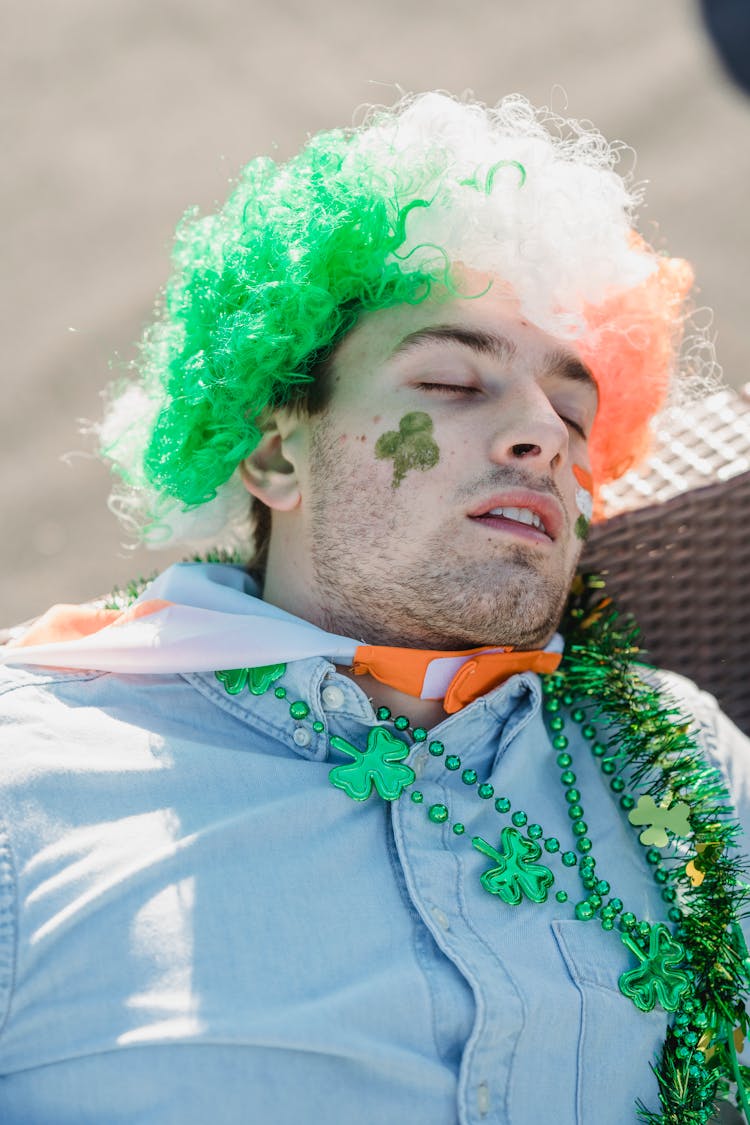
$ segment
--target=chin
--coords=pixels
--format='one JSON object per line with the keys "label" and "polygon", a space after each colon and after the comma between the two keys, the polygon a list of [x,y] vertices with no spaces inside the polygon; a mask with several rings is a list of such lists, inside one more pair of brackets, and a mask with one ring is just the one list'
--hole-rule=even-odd
{"label": "chin", "polygon": [[503,567],[503,573],[488,575],[486,567],[482,567],[482,575],[465,573],[461,588],[453,586],[434,607],[433,622],[442,622],[446,633],[461,639],[461,643],[444,647],[477,647],[481,645],[510,645],[523,649],[543,647],[558,627],[568,597],[571,575],[559,574],[551,578],[541,574],[524,560],[524,565]]}
{"label": "chin", "polygon": [[315,549],[315,584],[317,604],[325,608],[317,623],[335,632],[354,637],[366,637],[369,644],[453,650],[506,645],[524,649],[543,647],[557,628],[567,600],[572,573],[549,558],[543,562],[522,547],[506,554],[502,560],[470,557],[448,549],[444,538],[432,549],[425,550],[405,564],[399,555],[373,558],[371,553],[352,558],[343,569],[339,550],[319,542]]}

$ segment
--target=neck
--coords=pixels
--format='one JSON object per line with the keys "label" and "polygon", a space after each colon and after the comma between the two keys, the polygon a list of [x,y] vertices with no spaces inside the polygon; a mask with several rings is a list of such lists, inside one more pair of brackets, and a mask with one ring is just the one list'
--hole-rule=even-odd
{"label": "neck", "polygon": [[[270,560],[262,596],[264,600],[327,631],[359,640],[361,644],[406,649],[434,650],[436,657],[446,652],[461,652],[491,643],[484,639],[474,640],[466,636],[443,635],[427,632],[405,613],[394,613],[392,620],[357,615],[357,605],[346,605],[340,614],[332,602],[336,599],[316,597],[317,585],[302,559],[297,572],[290,576],[288,562],[295,556],[291,554]],[[388,708],[393,716],[406,715],[413,726],[421,726],[429,730],[443,721],[447,714],[442,699],[424,699],[386,683],[367,672],[356,674],[350,666],[339,666],[338,671],[355,682],[370,700],[375,711],[382,706]],[[496,639],[493,643],[498,647],[512,642]],[[538,646],[519,645],[518,648],[534,648]]]}
{"label": "neck", "polygon": [[[483,645],[513,643],[498,637],[476,639],[465,630],[466,624],[463,618],[458,622],[438,622],[426,608],[421,615],[411,598],[401,597],[401,603],[408,602],[410,607],[400,603],[390,615],[382,601],[361,596],[355,599],[342,592],[338,582],[325,582],[315,573],[309,553],[301,553],[293,535],[288,533],[286,525],[277,529],[274,521],[262,594],[263,600],[330,632],[358,639],[364,644],[440,650],[465,650]],[[398,591],[394,591],[394,604],[398,599]]]}
{"label": "neck", "polygon": [[379,682],[369,674],[355,675],[350,667],[337,666],[337,671],[348,677],[360,687],[369,698],[375,711],[381,705],[389,708],[393,716],[405,715],[410,719],[412,726],[424,726],[428,731],[447,717],[441,700],[426,700],[404,693],[389,685]]}

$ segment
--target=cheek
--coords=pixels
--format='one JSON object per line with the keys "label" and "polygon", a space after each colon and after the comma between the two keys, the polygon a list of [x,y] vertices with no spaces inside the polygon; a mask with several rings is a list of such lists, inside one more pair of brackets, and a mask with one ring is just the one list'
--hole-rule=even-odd
{"label": "cheek", "polygon": [[387,430],[380,435],[375,443],[374,454],[377,459],[393,463],[392,487],[397,489],[411,471],[428,472],[440,461],[440,450],[434,436],[432,418],[424,411],[412,411],[404,415],[400,420],[397,429]]}

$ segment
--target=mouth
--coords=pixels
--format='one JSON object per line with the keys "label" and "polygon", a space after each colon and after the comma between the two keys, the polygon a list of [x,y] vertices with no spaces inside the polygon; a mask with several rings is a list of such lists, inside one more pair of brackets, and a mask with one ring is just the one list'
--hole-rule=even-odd
{"label": "mouth", "polygon": [[489,498],[468,515],[473,521],[489,529],[514,535],[532,542],[548,544],[555,541],[560,534],[564,519],[562,509],[558,501],[551,494],[543,494],[530,490],[514,491]]}

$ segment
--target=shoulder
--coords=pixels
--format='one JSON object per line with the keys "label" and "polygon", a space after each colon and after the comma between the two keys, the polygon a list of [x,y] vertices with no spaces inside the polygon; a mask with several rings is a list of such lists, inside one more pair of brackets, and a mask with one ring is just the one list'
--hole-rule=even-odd
{"label": "shoulder", "polygon": [[0,666],[0,762],[7,762],[7,750],[21,746],[20,739],[27,748],[36,737],[44,737],[43,732],[53,730],[75,729],[97,704],[97,700],[107,694],[104,686],[110,677],[105,672],[26,666]]}
{"label": "shoulder", "polygon": [[[63,786],[73,801],[98,777],[113,791],[139,779],[145,786],[154,774],[178,776],[201,764],[219,769],[217,760],[265,743],[267,736],[253,709],[240,710],[225,692],[201,690],[200,678],[177,673],[121,675],[109,672],[20,667],[0,667],[0,821],[10,813],[17,823],[19,797],[32,791],[45,801],[58,801]],[[60,779],[75,779],[75,793]]]}
{"label": "shoulder", "polygon": [[87,685],[102,678],[105,674],[97,671],[82,671],[36,667],[0,665],[0,740],[3,732],[9,727],[28,724],[43,714],[48,714],[55,705],[67,706],[85,695]]}
{"label": "shoulder", "polygon": [[67,683],[72,681],[84,682],[105,674],[97,671],[83,671],[37,667],[33,667],[25,665],[0,665],[0,700],[14,692],[24,689],[38,689],[42,691],[47,688],[54,690],[55,685]]}
{"label": "shoulder", "polygon": [[661,669],[652,669],[647,674],[648,678],[653,678],[668,699],[685,713],[686,718],[693,718],[696,729],[704,742],[704,748],[712,754],[721,756],[722,748],[732,751],[739,749],[750,753],[750,740],[721,709],[715,697],[681,674]]}
{"label": "shoulder", "polygon": [[163,742],[167,732],[186,737],[204,717],[201,698],[181,676],[119,676],[108,672],[19,666],[0,668],[0,816],[6,810],[17,785],[38,787],[45,778],[59,780],[61,775],[106,772],[130,762],[152,758],[155,744]]}
{"label": "shoulder", "polygon": [[746,834],[746,842],[750,835],[750,739],[722,711],[715,697],[699,688],[695,683],[678,674],[662,670],[648,672],[649,678],[653,677],[669,701],[674,703],[685,720],[689,722],[708,764],[719,770]]}

